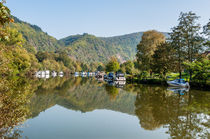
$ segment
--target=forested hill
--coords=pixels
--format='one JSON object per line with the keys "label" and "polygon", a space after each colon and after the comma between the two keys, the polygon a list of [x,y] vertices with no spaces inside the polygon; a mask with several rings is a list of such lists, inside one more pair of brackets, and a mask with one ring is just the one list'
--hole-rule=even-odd
{"label": "forested hill", "polygon": [[139,42],[140,42],[142,34],[143,34],[141,31],[140,33],[136,33],[120,36],[103,38],[101,37],[96,37],[96,36],[85,33],[82,35],[78,35],[70,36],[60,40],[59,41],[60,44],[66,46],[65,49],[67,49],[70,55],[75,57],[76,59],[87,62],[106,62],[111,56],[115,56],[122,62],[126,60],[133,59],[134,59],[136,52],[136,47]]}
{"label": "forested hill", "polygon": [[[131,60],[135,58],[136,52],[136,47],[137,45],[140,41],[143,34],[143,32],[136,32],[138,33],[134,33],[120,36],[108,37],[96,37],[96,36],[85,33],[82,35],[75,35],[64,38],[60,40],[59,41],[60,45],[65,46],[65,48],[72,57],[74,57],[80,61],[87,62],[85,63],[98,62],[105,62],[112,56],[116,56],[120,62],[123,62],[127,60]],[[166,35],[167,37],[167,33],[163,33]]]}
{"label": "forested hill", "polygon": [[41,27],[24,22],[15,17],[13,17],[15,21],[15,22],[11,24],[11,27],[15,28],[22,34],[26,41],[25,45],[24,45],[27,50],[35,53],[37,51],[49,51],[53,52],[59,50],[63,50],[67,52],[70,57],[75,59],[76,60],[87,63],[98,62],[107,62],[111,56],[116,56],[119,60],[121,62],[125,62],[123,61],[134,59],[135,57],[137,44],[140,42],[143,32],[134,33],[120,36],[110,37],[96,37],[96,36],[85,33],[82,35],[74,35],[58,40],[55,38],[42,31]]}
{"label": "forested hill", "polygon": [[52,52],[60,48],[60,45],[58,43],[57,39],[56,39],[53,37],[48,35],[47,33],[43,32],[41,28],[35,25],[30,24],[22,21],[15,17],[13,17],[14,21],[15,22],[11,24],[11,27],[16,29],[22,34],[26,41],[25,44],[26,42],[25,46],[27,47],[26,49],[30,51],[34,51],[30,49],[32,49],[33,46],[38,51],[52,51]]}

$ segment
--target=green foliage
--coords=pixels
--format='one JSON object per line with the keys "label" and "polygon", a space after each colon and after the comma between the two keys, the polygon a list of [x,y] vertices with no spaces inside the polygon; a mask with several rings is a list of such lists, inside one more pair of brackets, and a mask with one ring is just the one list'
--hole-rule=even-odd
{"label": "green foliage", "polygon": [[1,42],[5,44],[6,45],[11,45],[22,46],[23,42],[24,44],[24,38],[23,40],[22,34],[20,34],[17,30],[12,28],[7,27],[5,28],[0,28],[0,32],[4,32],[6,35],[6,37],[3,37],[1,40]]}
{"label": "green foliage", "polygon": [[209,21],[203,28],[203,32],[206,36],[207,37],[204,43],[207,47],[207,49],[210,49],[210,18]]}
{"label": "green foliage", "polygon": [[[200,30],[201,27],[200,26],[197,22],[197,21],[199,18],[196,14],[192,12],[184,13],[181,12],[180,16],[178,20],[179,22],[178,26],[173,28],[172,31],[172,33],[170,35],[170,39],[174,48],[176,51],[175,52],[177,61],[177,65],[180,75],[180,79],[181,77],[182,67],[184,59],[185,60],[187,60],[192,63],[196,58],[198,58],[200,52],[202,52],[202,46],[203,38],[201,37]],[[191,80],[192,73],[191,69],[189,72],[190,74],[190,78]]]}
{"label": "green foliage", "polygon": [[4,3],[0,2],[0,27],[4,26],[6,24],[10,23],[12,21],[10,13],[10,10],[8,9],[9,8],[4,5],[2,4]]}
{"label": "green foliage", "polygon": [[193,74],[192,75],[192,80],[205,83],[210,79],[210,60],[208,59],[203,59],[199,61],[197,60],[191,63],[190,62],[186,62],[185,65],[189,71],[190,70],[191,70]]}
{"label": "green foliage", "polygon": [[135,72],[134,69],[135,71],[134,62],[129,60],[130,61],[127,61],[124,63],[120,65],[123,72],[127,74],[133,74]]}
{"label": "green foliage", "polygon": [[83,35],[72,36],[62,40],[67,45],[64,48],[70,56],[75,58],[76,60],[87,63],[88,64],[98,62],[105,62],[107,61],[107,57],[109,57],[112,55],[114,55],[113,51],[114,47],[113,49],[109,49],[106,45],[104,41],[92,35],[85,34]]}
{"label": "green foliage", "polygon": [[97,71],[104,71],[105,69],[103,65],[99,65],[97,68]]}
{"label": "green foliage", "polygon": [[[82,35],[76,35],[67,37],[63,39],[59,40],[59,44],[65,46],[64,49],[67,49],[69,55],[82,62],[88,63],[88,64],[97,62],[101,62],[105,63],[109,60],[108,58],[112,56],[116,56],[120,62],[121,63],[122,63],[126,60],[131,60],[135,59],[136,49],[136,45],[140,42],[142,34],[144,33],[140,32],[138,33],[134,33],[121,36],[119,36],[103,38],[93,36],[86,33]],[[168,33],[164,33],[165,36]]]}
{"label": "green foliage", "polygon": [[157,48],[154,53],[152,57],[153,58],[153,62],[152,69],[154,73],[157,73],[163,77],[165,77],[165,76],[169,71],[173,71],[174,62],[174,58],[173,53],[174,55],[174,50],[171,45],[170,43],[164,42],[166,43],[161,43],[161,44],[157,46]]}
{"label": "green foliage", "polygon": [[115,72],[119,70],[120,69],[120,65],[116,57],[111,57],[111,58],[107,65],[106,66],[106,72]]}
{"label": "green foliage", "polygon": [[[52,52],[60,48],[60,45],[59,45],[57,40],[41,30],[38,26],[29,24],[29,23],[24,22],[15,17],[13,17],[14,19],[14,23],[10,24],[10,27],[13,28],[17,29],[22,35],[25,40],[26,40],[24,45],[23,46],[28,49],[26,50],[30,50],[32,49],[31,47],[33,47],[38,51],[47,51]],[[27,46],[32,46],[30,47]]]}

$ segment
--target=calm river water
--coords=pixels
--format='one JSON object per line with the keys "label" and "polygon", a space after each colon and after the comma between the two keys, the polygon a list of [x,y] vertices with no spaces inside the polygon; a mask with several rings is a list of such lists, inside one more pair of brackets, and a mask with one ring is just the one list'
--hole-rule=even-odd
{"label": "calm river water", "polygon": [[8,83],[8,88],[4,88],[5,92],[0,94],[0,136],[6,138],[18,138],[41,139],[151,139],[180,138],[200,138],[204,139],[210,138],[210,92],[191,90],[183,90],[158,86],[138,85],[134,85],[116,86],[112,83],[108,84],[104,82],[100,82],[92,78],[67,78],[63,78],[37,79],[33,80],[21,79],[12,79],[16,81]]}

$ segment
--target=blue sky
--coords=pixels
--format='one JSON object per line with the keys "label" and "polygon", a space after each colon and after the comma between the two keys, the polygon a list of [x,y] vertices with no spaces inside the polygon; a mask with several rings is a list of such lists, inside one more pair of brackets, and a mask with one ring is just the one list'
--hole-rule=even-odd
{"label": "blue sky", "polygon": [[160,31],[170,31],[170,28],[176,25],[178,17],[181,11],[185,12],[192,11],[201,17],[199,22],[203,25],[207,23],[210,16],[210,0],[7,0],[7,6],[11,9],[12,14],[25,21],[40,26],[44,31],[58,39],[71,35],[78,34],[86,33],[93,34],[97,36],[113,36],[148,30],[153,29]]}

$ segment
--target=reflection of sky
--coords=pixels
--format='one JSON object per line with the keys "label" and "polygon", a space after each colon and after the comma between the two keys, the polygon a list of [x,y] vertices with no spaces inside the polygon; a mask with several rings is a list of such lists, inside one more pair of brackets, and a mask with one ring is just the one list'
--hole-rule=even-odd
{"label": "reflection of sky", "polygon": [[39,116],[29,120],[26,122],[27,128],[22,128],[23,133],[23,137],[27,136],[31,139],[65,139],[69,138],[78,139],[120,139],[136,139],[142,138],[146,139],[151,138],[160,138],[162,139],[170,137],[166,133],[165,135],[166,129],[161,128],[154,131],[147,131],[140,127],[138,118],[130,115],[112,111],[108,110],[96,110],[91,112],[83,113],[69,110],[57,105],[39,114]]}

